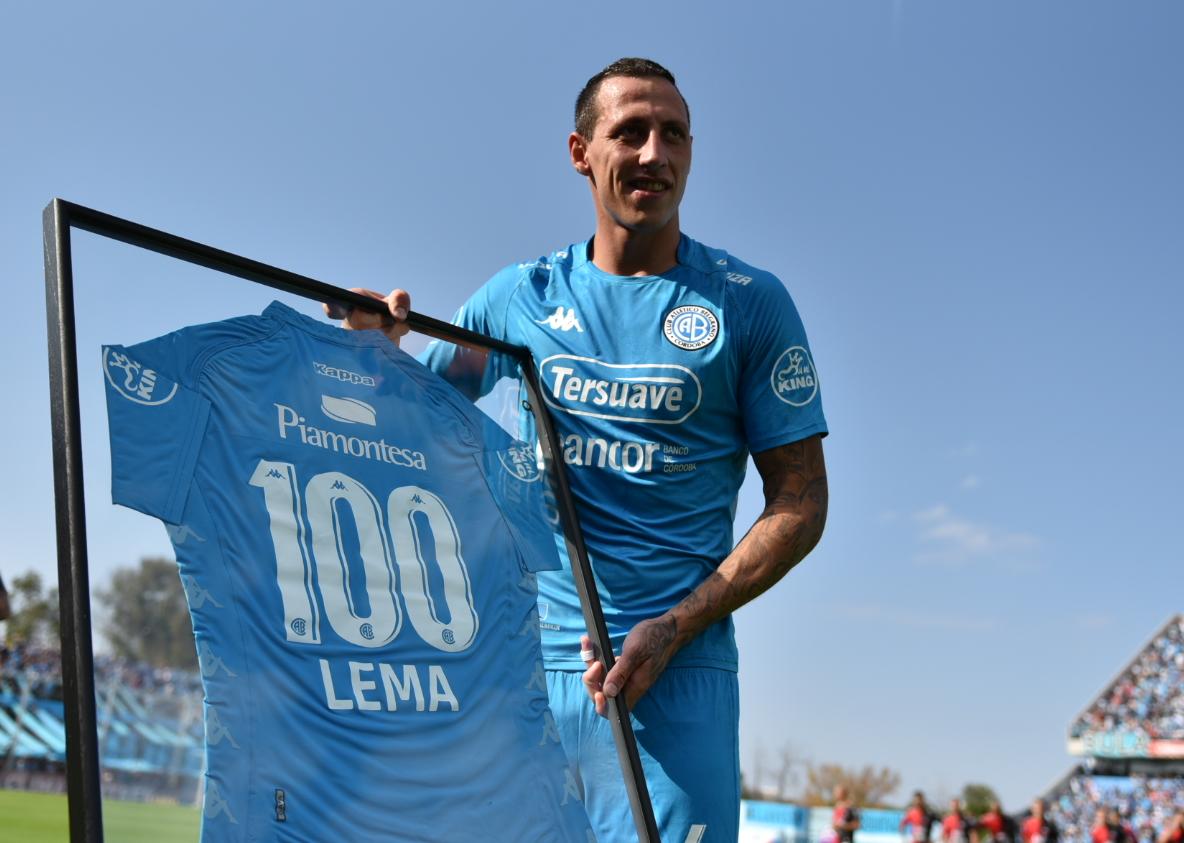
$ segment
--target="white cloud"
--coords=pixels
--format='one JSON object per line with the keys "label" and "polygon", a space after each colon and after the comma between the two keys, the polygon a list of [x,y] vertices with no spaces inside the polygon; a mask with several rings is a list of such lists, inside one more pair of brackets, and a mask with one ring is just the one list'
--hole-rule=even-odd
{"label": "white cloud", "polygon": [[1030,552],[1039,545],[1038,539],[1031,534],[1005,531],[984,523],[976,522],[953,513],[946,504],[938,504],[914,514],[913,518],[919,529],[918,538],[927,548],[915,556],[916,561],[925,564],[961,566],[977,561],[997,562],[1003,566],[1019,570],[1031,570]]}

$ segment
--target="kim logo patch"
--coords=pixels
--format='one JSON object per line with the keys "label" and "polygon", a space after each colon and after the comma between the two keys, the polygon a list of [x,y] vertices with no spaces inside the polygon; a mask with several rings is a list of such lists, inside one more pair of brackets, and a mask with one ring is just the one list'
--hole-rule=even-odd
{"label": "kim logo patch", "polygon": [[170,384],[168,389],[159,388],[156,371],[143,365],[124,354],[109,347],[104,349],[103,358],[104,372],[108,381],[123,397],[136,403],[147,405],[158,405],[166,403],[172,399],[177,391],[177,384]]}
{"label": "kim logo patch", "polygon": [[808,351],[803,346],[793,346],[784,351],[774,365],[771,377],[771,384],[774,394],[782,401],[793,406],[800,407],[810,403],[817,394],[818,388],[816,373]]}
{"label": "kim logo patch", "polygon": [[685,350],[698,350],[711,344],[718,335],[719,325],[717,317],[708,309],[692,305],[687,305],[676,308],[668,313],[664,321],[663,332],[666,339],[674,345]]}
{"label": "kim logo patch", "polygon": [[536,455],[528,444],[513,447],[497,452],[498,458],[505,470],[517,479],[524,482],[533,482],[541,478],[541,474]]}

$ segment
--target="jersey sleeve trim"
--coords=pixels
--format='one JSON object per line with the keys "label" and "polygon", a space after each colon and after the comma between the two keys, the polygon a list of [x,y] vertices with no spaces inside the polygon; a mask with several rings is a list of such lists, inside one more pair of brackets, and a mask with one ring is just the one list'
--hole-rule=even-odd
{"label": "jersey sleeve trim", "polygon": [[767,436],[749,442],[749,451],[754,454],[803,440],[818,434],[825,438],[829,432],[825,422],[816,422],[801,428],[775,435]]}

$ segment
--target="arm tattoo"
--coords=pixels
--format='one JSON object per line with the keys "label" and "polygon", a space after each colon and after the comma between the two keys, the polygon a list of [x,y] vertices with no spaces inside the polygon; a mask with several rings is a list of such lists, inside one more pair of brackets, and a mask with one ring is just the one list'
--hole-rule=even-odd
{"label": "arm tattoo", "polygon": [[651,670],[661,673],[672,656],[674,651],[671,646],[676,637],[676,623],[673,617],[659,617],[645,628],[637,655],[641,663],[653,662]]}
{"label": "arm tattoo", "polygon": [[827,515],[828,489],[820,437],[813,437],[754,455],[754,460],[762,477],[766,506],[756,522],[729,557],[676,608],[676,616],[692,622],[685,632],[691,635],[755,598],[773,585],[812,550],[821,536]]}

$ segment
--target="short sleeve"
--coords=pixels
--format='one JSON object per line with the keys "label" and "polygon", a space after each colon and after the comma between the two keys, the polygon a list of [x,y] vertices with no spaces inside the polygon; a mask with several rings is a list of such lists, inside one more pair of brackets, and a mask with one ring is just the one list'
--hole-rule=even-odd
{"label": "short sleeve", "polygon": [[536,572],[561,569],[546,501],[547,479],[539,465],[535,451],[525,443],[517,442],[505,448],[485,451],[477,455],[491,495],[496,503],[519,550],[522,566],[527,571]]}
{"label": "short sleeve", "polygon": [[776,277],[761,272],[748,287],[738,287],[736,304],[743,310],[746,328],[742,338],[740,400],[749,450],[755,453],[827,432],[821,401],[819,377],[800,316],[788,292]]}
{"label": "short sleeve", "polygon": [[[517,362],[509,356],[492,351],[488,354],[443,340],[433,340],[418,360],[446,380],[464,395],[474,400],[489,393],[501,378],[518,376]],[[454,325],[507,342],[507,315],[511,301],[523,277],[524,270],[517,264],[504,269],[495,275],[472,296],[455,314],[452,321]]]}
{"label": "short sleeve", "polygon": [[105,346],[102,351],[110,439],[113,502],[175,524],[181,519],[210,410],[209,401],[149,362],[136,348],[128,349],[121,346]]}

